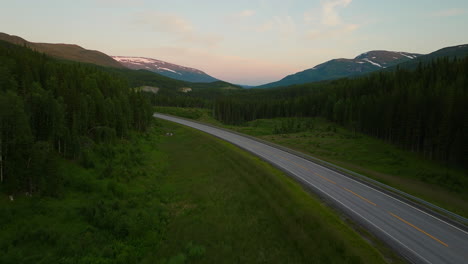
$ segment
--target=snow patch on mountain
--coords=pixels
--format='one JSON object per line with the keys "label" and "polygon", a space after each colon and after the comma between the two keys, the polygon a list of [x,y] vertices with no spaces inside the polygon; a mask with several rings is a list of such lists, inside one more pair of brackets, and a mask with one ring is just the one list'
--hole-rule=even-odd
{"label": "snow patch on mountain", "polygon": [[377,66],[381,68],[383,68],[381,65],[366,58],[364,59],[362,59],[372,64],[373,65]]}
{"label": "snow patch on mountain", "polygon": [[137,63],[141,64],[142,63],[151,63],[158,60],[144,58],[136,57],[112,57],[116,60],[120,62],[124,62]]}
{"label": "snow patch on mountain", "polygon": [[408,58],[413,59],[417,57],[415,55],[414,57],[409,55],[408,55],[401,52],[399,54]]}
{"label": "snow patch on mountain", "polygon": [[178,73],[176,71],[166,68],[158,67],[158,69],[169,71],[174,73]]}
{"label": "snow patch on mountain", "polygon": [[126,67],[131,69],[138,70],[142,69],[154,72],[171,78],[188,81],[195,82],[211,82],[218,81],[217,79],[210,76],[200,70],[188,67],[178,65],[167,62],[161,61],[156,59],[139,57],[116,56],[112,56],[115,60],[119,62]]}

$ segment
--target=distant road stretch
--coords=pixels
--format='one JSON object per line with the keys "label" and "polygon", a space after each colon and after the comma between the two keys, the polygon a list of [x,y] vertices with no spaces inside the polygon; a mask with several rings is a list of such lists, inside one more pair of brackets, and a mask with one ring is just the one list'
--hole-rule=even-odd
{"label": "distant road stretch", "polygon": [[468,233],[444,221],[369,186],[322,166],[295,155],[243,136],[220,129],[174,117],[155,113],[154,117],[174,122],[200,130],[234,144],[258,156],[288,173],[339,208],[355,221],[359,223],[388,244],[410,261],[416,263],[468,263]]}

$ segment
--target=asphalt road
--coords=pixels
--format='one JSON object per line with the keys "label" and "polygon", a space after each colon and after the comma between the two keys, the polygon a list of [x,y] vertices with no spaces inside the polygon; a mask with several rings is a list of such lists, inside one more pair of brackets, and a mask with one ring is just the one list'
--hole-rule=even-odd
{"label": "asphalt road", "polygon": [[197,129],[232,143],[258,156],[288,173],[339,208],[350,217],[362,225],[396,250],[408,260],[415,263],[468,263],[468,233],[434,216],[420,210],[402,201],[371,187],[339,173],[300,157],[243,136],[223,130],[178,118],[159,114],[154,114],[156,118],[164,119]]}

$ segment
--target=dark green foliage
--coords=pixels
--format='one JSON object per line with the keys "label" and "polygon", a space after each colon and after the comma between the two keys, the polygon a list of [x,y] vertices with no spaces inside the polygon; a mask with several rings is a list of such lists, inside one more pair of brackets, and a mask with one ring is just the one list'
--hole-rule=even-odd
{"label": "dark green foliage", "polygon": [[[246,152],[203,133],[164,121],[159,122],[144,133],[131,133],[127,139],[117,139],[113,144],[97,143],[88,154],[88,158],[95,166],[89,170],[81,167],[75,162],[59,159],[59,174],[65,175],[63,193],[59,198],[49,197],[14,195],[14,201],[10,201],[3,195],[0,204],[0,263],[208,263],[244,263],[252,262],[275,263],[305,263],[312,259],[326,263],[384,263],[379,253],[354,232],[334,213],[307,193],[293,180]],[[47,144],[39,141],[37,151],[45,151]],[[173,131],[175,136],[164,136],[164,131]]]}
{"label": "dark green foliage", "polygon": [[28,176],[28,187],[29,193],[37,193],[49,196],[59,196],[61,193],[63,182],[62,175],[58,171],[58,158],[51,145],[50,142],[44,141],[36,141],[29,152],[29,158],[27,166]]}
{"label": "dark green foliage", "polygon": [[92,167],[86,156],[95,143],[111,143],[117,138],[123,138],[132,130],[144,131],[152,118],[152,110],[148,101],[142,94],[129,88],[126,79],[104,72],[98,67],[67,62],[60,62],[29,49],[0,41],[0,159],[1,187],[11,193],[23,191],[55,196],[60,194],[61,178],[56,174],[55,163],[57,155],[67,158],[76,159],[80,158],[86,167]]}
{"label": "dark green foliage", "polygon": [[9,90],[8,92],[0,92],[0,174],[1,178],[0,180],[7,191],[15,190],[19,186],[26,187],[27,169],[26,169],[29,158],[28,150],[33,141],[27,115],[24,110],[24,104],[21,98]]}
{"label": "dark green foliage", "polygon": [[[159,88],[158,94],[148,93],[145,94],[150,98],[152,105],[163,106],[191,107],[212,108],[212,100],[222,96],[238,92],[238,91],[243,90],[241,87],[222,81],[217,81],[210,83],[195,83],[173,79],[156,73],[144,70],[136,70],[109,68],[102,68],[102,70],[109,72],[127,80],[132,87],[149,86],[153,86]],[[181,88],[191,88],[193,91],[185,93],[180,91]]]}
{"label": "dark green foliage", "polygon": [[421,65],[413,72],[399,69],[394,72],[378,73],[352,80],[345,79],[322,83],[309,84],[265,91],[247,91],[238,95],[217,99],[213,108],[215,118],[227,124],[239,124],[256,119],[278,117],[313,117],[320,116],[356,131],[362,132],[423,155],[428,159],[439,160],[451,165],[467,167],[468,161],[468,109],[466,105],[468,101],[468,58],[461,60],[440,59],[426,65]]}
{"label": "dark green foliage", "polygon": [[295,133],[309,130],[313,128],[313,124],[311,120],[307,120],[296,118],[285,118],[287,119],[282,119],[280,124],[275,124],[274,128],[273,129],[273,134],[280,134]]}
{"label": "dark green foliage", "polygon": [[[33,146],[32,157],[37,162],[31,165],[37,172],[36,176],[46,172],[50,177],[42,181],[51,187],[39,185],[37,188],[40,193],[58,190],[51,176],[65,175],[59,184],[60,196],[58,200],[53,193],[43,193],[49,197],[14,195],[14,202],[4,198],[0,200],[0,226],[0,263],[141,263],[143,258],[153,257],[155,249],[161,242],[167,221],[166,211],[157,195],[152,195],[156,189],[157,177],[146,177],[146,171],[151,169],[152,175],[161,175],[161,166],[154,166],[153,158],[135,155],[146,144],[155,143],[150,140],[141,141],[138,137],[130,135],[128,139],[116,140],[113,145],[102,143],[87,152],[88,162],[95,164],[92,169],[85,169],[56,155],[47,156],[54,153],[47,142],[38,142]],[[100,173],[108,165],[113,167],[114,174],[99,178]],[[113,153],[106,156],[99,154],[104,152]],[[152,154],[151,150],[145,150],[147,155]],[[54,169],[55,174],[51,174],[49,168]],[[147,168],[146,162],[152,166]],[[124,167],[128,172],[123,173]]]}

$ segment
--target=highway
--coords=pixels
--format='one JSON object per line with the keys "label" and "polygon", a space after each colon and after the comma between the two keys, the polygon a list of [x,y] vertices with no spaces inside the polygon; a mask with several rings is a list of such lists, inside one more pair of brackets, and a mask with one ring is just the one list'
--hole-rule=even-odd
{"label": "highway", "polygon": [[285,151],[243,136],[210,126],[170,116],[159,114],[154,114],[155,117],[177,123],[197,129],[229,142],[258,156],[286,172],[307,187],[318,194],[389,245],[410,262],[417,263],[468,263],[468,233],[461,229],[449,223],[400,200],[384,193],[373,187],[362,183],[352,178]]}

